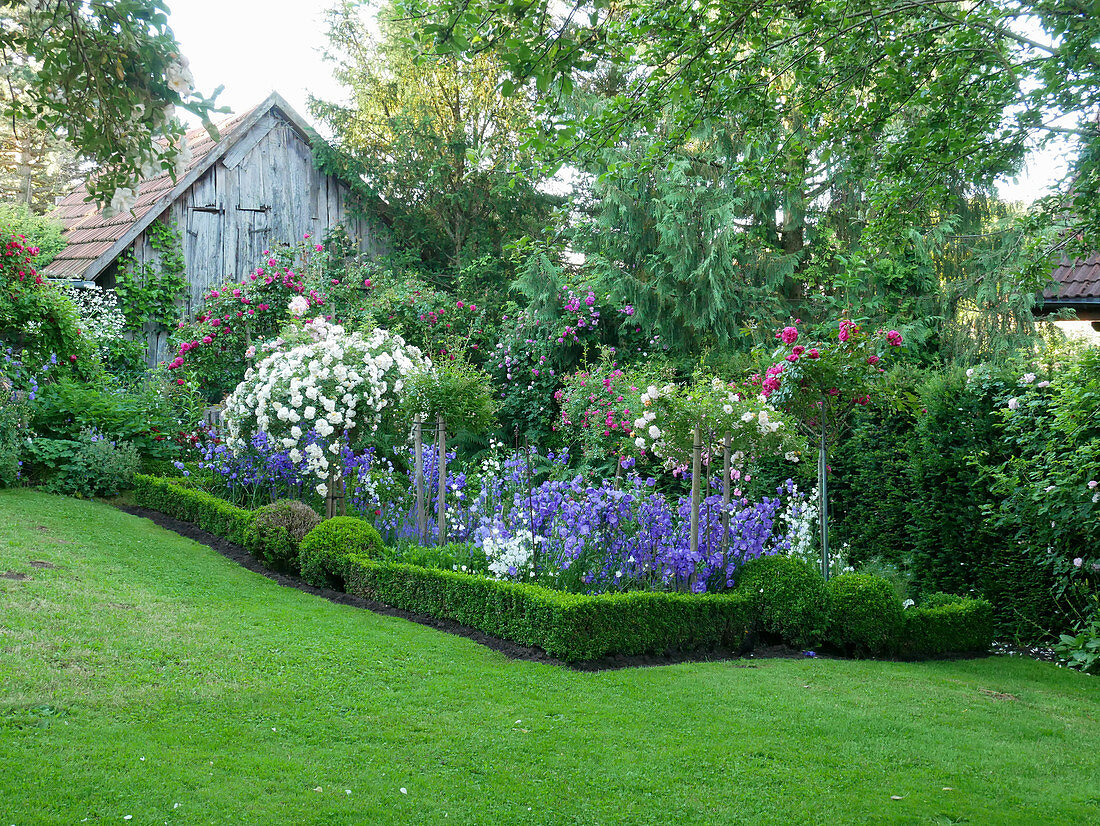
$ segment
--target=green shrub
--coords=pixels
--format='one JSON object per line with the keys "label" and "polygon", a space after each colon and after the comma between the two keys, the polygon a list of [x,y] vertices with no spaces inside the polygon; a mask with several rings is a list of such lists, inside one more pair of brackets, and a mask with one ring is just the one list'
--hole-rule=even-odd
{"label": "green shrub", "polygon": [[937,592],[926,596],[921,600],[921,608],[938,608],[943,606],[956,604],[967,599],[963,596],[941,592]]}
{"label": "green shrub", "polygon": [[541,648],[550,655],[569,662],[587,661],[610,655],[640,655],[678,651],[741,650],[753,629],[753,602],[745,593],[699,594],[640,592],[591,596],[555,591],[541,586],[488,579],[454,572],[352,557],[345,560],[347,592],[406,610],[463,624],[494,636]]}
{"label": "green shrub", "polygon": [[1027,644],[1052,638],[1069,629],[1071,622],[1054,598],[1056,579],[1051,568],[1038,564],[1035,559],[1016,543],[1007,542],[993,551],[981,570],[978,588],[982,596],[992,604],[998,638],[1007,639]]}
{"label": "green shrub", "polygon": [[252,512],[242,509],[203,491],[186,487],[171,480],[138,474],[134,478],[134,500],[136,504],[194,524],[204,530],[235,543],[243,546],[252,520]]}
{"label": "green shrub", "polygon": [[355,517],[340,516],[321,522],[304,536],[299,547],[299,564],[302,578],[312,585],[343,590],[346,577],[347,559],[350,555],[376,559],[383,555],[383,544],[378,531],[371,525]]}
{"label": "green shrub", "polygon": [[183,388],[165,383],[163,374],[152,374],[141,386],[128,387],[109,377],[89,382],[66,378],[42,386],[31,414],[31,427],[38,433],[56,438],[75,438],[80,431],[93,429],[115,441],[127,441],[133,443],[144,461],[157,460],[171,462],[178,459],[183,450],[176,437],[196,420],[198,414],[191,406],[192,400]]}
{"label": "green shrub", "polygon": [[782,556],[765,556],[747,563],[739,573],[737,589],[750,595],[756,608],[758,629],[766,635],[779,638],[795,647],[805,647],[815,643],[821,639],[828,624],[828,602],[823,578],[814,567],[798,559]]}
{"label": "green shrub", "polygon": [[933,601],[933,605],[922,605],[906,609],[903,614],[903,628],[897,652],[904,658],[923,658],[943,655],[987,652],[991,647],[994,636],[994,617],[992,607],[986,600],[960,597],[950,602],[944,602],[941,598]]}
{"label": "green shrub", "polygon": [[72,439],[52,439],[39,437],[28,440],[25,446],[29,478],[49,492],[86,497],[117,495],[122,490],[130,487],[139,464],[137,449],[128,442],[114,442],[95,433],[85,432]]}
{"label": "green shrub", "polygon": [[259,508],[253,512],[253,520],[246,533],[246,546],[262,564],[275,570],[296,573],[299,569],[299,547],[305,536],[322,521],[311,507],[299,501],[284,499]]}
{"label": "green shrub", "polygon": [[848,654],[880,656],[894,649],[903,625],[903,605],[889,581],[867,574],[851,573],[842,575],[828,581],[825,588],[829,599],[829,621],[828,641]]}

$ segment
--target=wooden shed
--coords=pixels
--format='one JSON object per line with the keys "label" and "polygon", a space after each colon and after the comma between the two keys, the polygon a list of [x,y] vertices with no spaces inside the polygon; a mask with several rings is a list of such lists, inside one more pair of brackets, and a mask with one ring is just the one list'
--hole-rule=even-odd
{"label": "wooden shed", "polygon": [[[134,210],[107,218],[88,197],[82,185],[60,202],[54,214],[63,224],[67,246],[43,271],[52,279],[93,281],[103,287],[113,287],[121,256],[129,250],[138,265],[156,262],[156,255],[146,231],[158,220],[175,226],[180,235],[189,286],[185,310],[191,315],[201,303],[203,295],[218,284],[243,277],[260,262],[261,253],[275,243],[297,243],[307,232],[318,239],[335,226],[342,224],[364,253],[380,253],[384,239],[380,223],[350,212],[350,189],[344,182],[313,167],[313,147],[320,137],[277,93],[272,93],[263,103],[218,125],[221,140],[214,142],[202,127],[186,135],[192,156],[185,172],[174,182],[167,173],[142,181],[138,191]],[[167,336],[165,331],[150,331],[150,364],[163,359]]]}

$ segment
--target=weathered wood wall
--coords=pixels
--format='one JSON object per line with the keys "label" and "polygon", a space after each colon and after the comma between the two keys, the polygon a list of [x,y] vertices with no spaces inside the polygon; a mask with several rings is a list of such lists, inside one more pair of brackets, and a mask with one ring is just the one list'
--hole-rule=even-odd
{"label": "weathered wood wall", "polygon": [[[328,229],[343,224],[365,253],[381,254],[385,242],[377,227],[364,219],[350,216],[347,206],[349,190],[341,181],[314,168],[310,143],[274,109],[267,114],[158,218],[175,225],[181,234],[189,284],[186,312],[191,317],[201,304],[203,295],[221,283],[240,280],[261,263],[261,253],[275,243],[297,244],[306,233],[319,240]],[[151,263],[157,258],[144,232],[135,241],[131,249],[138,264]],[[150,335],[150,366],[165,358],[168,334]]]}

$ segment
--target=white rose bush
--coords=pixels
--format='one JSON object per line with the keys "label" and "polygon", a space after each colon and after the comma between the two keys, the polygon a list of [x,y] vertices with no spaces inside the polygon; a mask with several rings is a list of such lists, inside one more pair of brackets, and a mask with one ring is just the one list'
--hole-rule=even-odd
{"label": "white rose bush", "polygon": [[303,326],[303,335],[286,335],[282,349],[276,349],[247,371],[243,380],[225,402],[226,445],[234,452],[244,451],[259,432],[288,452],[289,459],[317,481],[316,493],[331,499],[341,478],[340,451],[350,446],[351,438],[375,432],[382,422],[384,412],[395,407],[407,377],[415,370],[431,365],[418,348],[407,345],[401,337],[379,329],[369,333],[347,333],[343,327],[318,318]]}

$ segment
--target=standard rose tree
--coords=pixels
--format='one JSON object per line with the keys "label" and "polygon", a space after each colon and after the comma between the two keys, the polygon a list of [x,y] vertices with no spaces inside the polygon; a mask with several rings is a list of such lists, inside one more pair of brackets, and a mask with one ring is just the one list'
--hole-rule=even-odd
{"label": "standard rose tree", "polygon": [[880,375],[885,371],[884,359],[904,341],[896,329],[867,334],[855,321],[841,319],[835,327],[816,331],[799,330],[798,321],[779,330],[775,336],[781,343],[771,352],[770,359],[775,362],[761,375],[753,376],[752,381],[759,385],[761,395],[785,413],[806,436],[818,443],[819,463],[820,524],[823,574],[829,576],[827,482],[827,450],[842,431],[854,408],[868,404]]}
{"label": "standard rose tree", "polygon": [[407,376],[418,368],[429,364],[417,348],[406,345],[402,338],[379,329],[367,335],[346,333],[344,328],[318,318],[303,326],[304,343],[287,342],[247,371],[244,378],[224,404],[229,449],[244,451],[256,433],[265,433],[289,452],[289,459],[317,479],[316,492],[325,498],[328,517],[335,515],[337,491],[342,489],[341,462],[336,460],[355,438],[365,438],[378,429],[386,412],[394,408]]}
{"label": "standard rose tree", "polygon": [[797,462],[798,454],[791,430],[781,419],[779,412],[760,395],[715,378],[698,376],[689,386],[650,386],[641,394],[639,415],[633,422],[633,446],[643,458],[655,457],[667,470],[684,471],[691,467],[691,555],[699,564],[703,561],[699,551],[700,503],[704,466],[706,470],[706,485],[709,490],[714,467],[720,462],[723,497],[723,522],[727,521],[733,481],[740,477],[745,463],[756,457],[779,454]]}

